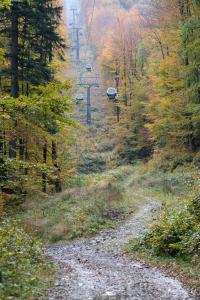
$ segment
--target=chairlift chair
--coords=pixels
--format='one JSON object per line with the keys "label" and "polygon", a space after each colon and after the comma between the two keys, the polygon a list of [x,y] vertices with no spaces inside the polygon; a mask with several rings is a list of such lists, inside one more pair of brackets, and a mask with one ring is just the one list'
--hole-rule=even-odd
{"label": "chairlift chair", "polygon": [[117,95],[117,91],[116,88],[111,87],[107,89],[107,95],[110,100],[115,100]]}
{"label": "chairlift chair", "polygon": [[84,99],[84,98],[82,94],[78,94],[76,97],[76,101],[78,102],[82,102]]}
{"label": "chairlift chair", "polygon": [[92,67],[91,64],[88,64],[85,66],[87,71],[90,72],[92,71]]}

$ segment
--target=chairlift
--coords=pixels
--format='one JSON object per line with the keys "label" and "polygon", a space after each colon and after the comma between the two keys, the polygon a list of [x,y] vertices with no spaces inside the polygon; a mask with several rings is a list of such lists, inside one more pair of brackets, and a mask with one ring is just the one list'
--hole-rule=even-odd
{"label": "chairlift", "polygon": [[85,67],[88,72],[91,72],[92,71],[92,67],[91,64],[87,64]]}
{"label": "chairlift", "polygon": [[110,100],[115,100],[117,95],[117,91],[116,88],[111,87],[107,89],[107,95]]}
{"label": "chairlift", "polygon": [[83,101],[84,99],[83,95],[82,94],[78,94],[76,97],[76,101],[79,102]]}

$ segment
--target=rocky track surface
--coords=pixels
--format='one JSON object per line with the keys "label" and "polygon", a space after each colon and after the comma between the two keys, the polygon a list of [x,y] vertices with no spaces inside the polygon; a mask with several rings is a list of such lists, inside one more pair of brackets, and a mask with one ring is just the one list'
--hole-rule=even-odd
{"label": "rocky track surface", "polygon": [[180,282],[175,279],[169,277],[156,269],[148,267],[140,263],[131,260],[121,253],[121,248],[126,242],[144,232],[145,228],[152,218],[155,211],[159,209],[159,204],[148,197],[147,204],[141,207],[136,214],[123,225],[117,229],[104,232],[93,238],[80,240],[76,242],[63,245],[55,246],[47,248],[47,255],[51,257],[57,264],[59,268],[59,276],[54,287],[49,293],[48,300],[90,300],[122,300],[126,299],[139,300],[191,300],[196,298],[184,288]]}

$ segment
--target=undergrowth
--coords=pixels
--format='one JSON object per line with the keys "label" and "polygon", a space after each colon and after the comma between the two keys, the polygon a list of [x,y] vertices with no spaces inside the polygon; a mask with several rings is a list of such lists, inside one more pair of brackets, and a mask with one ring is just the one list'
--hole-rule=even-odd
{"label": "undergrowth", "polygon": [[9,220],[5,217],[1,220],[0,235],[0,299],[4,300],[5,299],[20,299],[42,299],[45,293],[45,291],[50,285],[53,279],[53,269],[50,263],[47,262],[43,252],[42,244],[25,231],[18,222]]}
{"label": "undergrowth", "polygon": [[54,243],[64,240],[71,240],[82,237],[93,235],[105,228],[112,228],[127,217],[131,212],[135,211],[137,205],[132,196],[128,194],[127,184],[129,176],[133,174],[133,166],[119,167],[115,170],[109,171],[99,174],[94,174],[82,176],[71,179],[71,188],[59,195],[31,201],[29,200],[24,206],[24,211],[21,217],[23,222],[41,238],[46,242]]}
{"label": "undergrowth", "polygon": [[199,284],[200,278],[199,274],[200,260],[200,193],[199,186],[200,178],[197,170],[189,172],[188,169],[171,173],[149,174],[148,172],[139,174],[135,177],[135,184],[143,185],[143,193],[153,196],[162,203],[162,211],[152,226],[141,236],[129,242],[125,247],[126,252],[146,261],[159,265],[166,266],[173,271],[175,270],[176,275],[182,274],[182,277],[186,277],[190,281],[192,286],[200,293]]}

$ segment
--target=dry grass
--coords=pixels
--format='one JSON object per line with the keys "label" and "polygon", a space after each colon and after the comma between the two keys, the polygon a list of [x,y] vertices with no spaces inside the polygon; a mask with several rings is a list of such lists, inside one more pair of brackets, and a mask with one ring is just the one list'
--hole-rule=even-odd
{"label": "dry grass", "polygon": [[105,228],[113,228],[127,216],[132,212],[136,210],[138,204],[127,184],[132,176],[133,168],[129,166],[99,174],[88,175],[84,177],[84,185],[73,187],[55,196],[45,198],[29,199],[24,206],[24,212],[20,216],[25,224],[38,235],[47,242],[58,242],[64,240],[70,240],[79,237],[93,235]]}

